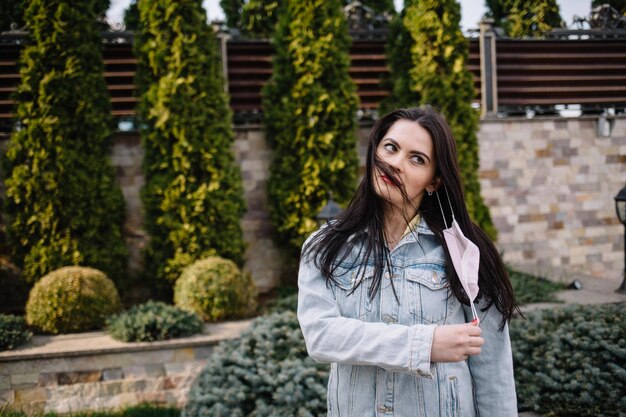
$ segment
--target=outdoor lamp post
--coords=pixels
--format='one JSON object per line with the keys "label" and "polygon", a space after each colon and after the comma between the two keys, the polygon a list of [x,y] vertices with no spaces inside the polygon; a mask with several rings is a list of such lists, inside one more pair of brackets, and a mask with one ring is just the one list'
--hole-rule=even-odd
{"label": "outdoor lamp post", "polygon": [[624,272],[624,278],[620,286],[615,292],[622,293],[626,293],[626,185],[618,193],[615,197],[616,210],[619,221],[625,226],[624,241],[625,263]]}
{"label": "outdoor lamp post", "polygon": [[332,194],[329,192],[327,203],[320,211],[317,215],[316,218],[321,225],[332,219],[336,218],[343,210],[332,198]]}

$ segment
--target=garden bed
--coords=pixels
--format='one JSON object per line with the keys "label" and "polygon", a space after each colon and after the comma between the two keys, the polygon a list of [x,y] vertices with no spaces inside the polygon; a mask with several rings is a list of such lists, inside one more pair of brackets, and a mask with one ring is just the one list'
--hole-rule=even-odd
{"label": "garden bed", "polygon": [[189,388],[198,372],[204,367],[216,344],[223,340],[237,338],[250,324],[249,320],[206,324],[203,334],[190,337],[149,343],[125,343],[114,340],[104,332],[96,332],[55,336],[36,336],[27,344],[13,351],[0,352],[0,409],[5,406],[31,413],[50,412],[65,413],[74,411],[112,409],[148,402],[155,404],[179,407],[183,405]]}

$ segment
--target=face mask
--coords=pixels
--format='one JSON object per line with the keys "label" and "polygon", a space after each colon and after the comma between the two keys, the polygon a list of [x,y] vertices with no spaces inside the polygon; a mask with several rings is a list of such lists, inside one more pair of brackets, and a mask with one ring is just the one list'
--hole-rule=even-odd
{"label": "face mask", "polygon": [[480,256],[480,252],[478,248],[474,243],[464,236],[458,223],[455,219],[447,190],[446,190],[453,220],[450,229],[448,227],[438,194],[437,196],[446,228],[443,233],[454,268],[469,299],[473,317],[472,324],[479,325],[479,319],[474,305],[474,301],[479,291],[478,280],[478,275]]}

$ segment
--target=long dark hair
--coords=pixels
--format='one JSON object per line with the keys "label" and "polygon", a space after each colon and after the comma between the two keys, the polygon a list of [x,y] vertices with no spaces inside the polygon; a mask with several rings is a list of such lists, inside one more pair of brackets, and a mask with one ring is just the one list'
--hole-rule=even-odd
{"label": "long dark hair", "polygon": [[[503,316],[500,328],[509,320],[514,312],[519,310],[506,269],[496,248],[486,233],[471,221],[465,203],[459,168],[455,141],[449,126],[442,116],[430,108],[411,108],[392,111],[378,120],[371,131],[368,145],[365,174],[346,210],[309,240],[303,249],[303,256],[312,259],[328,283],[335,281],[337,268],[348,256],[353,248],[361,248],[356,264],[366,265],[371,258],[375,266],[373,279],[367,293],[372,298],[380,288],[384,267],[391,267],[390,253],[385,243],[384,226],[384,213],[387,202],[376,193],[374,185],[374,169],[380,170],[400,189],[407,203],[408,198],[402,184],[397,179],[392,168],[376,157],[376,149],[395,121],[404,120],[416,122],[429,133],[432,139],[436,164],[435,176],[440,178],[439,195],[442,203],[440,208],[436,193],[424,196],[417,211],[443,246],[447,261],[446,268],[451,294],[464,304],[469,304],[469,300],[453,267],[442,231],[452,223],[451,206],[455,218],[466,237],[476,244],[480,251],[479,282],[480,292],[478,297],[487,299],[484,311],[494,305]],[[446,218],[444,222],[442,208]],[[363,267],[360,273],[366,273]],[[356,280],[360,283],[365,280]]]}

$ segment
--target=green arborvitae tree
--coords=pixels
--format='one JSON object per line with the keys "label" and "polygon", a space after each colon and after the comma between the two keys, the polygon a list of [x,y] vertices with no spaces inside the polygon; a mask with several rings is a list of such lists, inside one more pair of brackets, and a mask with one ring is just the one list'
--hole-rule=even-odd
{"label": "green arborvitae tree", "polygon": [[277,25],[279,13],[279,8],[283,6],[284,0],[250,0],[242,7],[241,18],[241,32],[246,36],[256,38],[268,39],[272,37]]}
{"label": "green arborvitae tree", "polygon": [[[360,2],[365,6],[371,8],[374,12],[382,14],[386,12],[391,15],[395,15],[396,13],[393,0],[364,0]],[[351,0],[347,0],[345,4],[353,2]]]}
{"label": "green arborvitae tree", "polygon": [[[221,0],[220,4],[225,14],[228,27],[238,29],[242,35],[251,38],[256,38],[267,39],[271,38],[278,23],[280,9],[285,4],[285,0],[249,0],[245,2],[242,0]],[[361,4],[372,9],[376,13],[394,15],[395,11],[393,0],[362,0]],[[341,6],[344,6],[356,0],[342,0]]]}
{"label": "green arborvitae tree", "polygon": [[[383,79],[382,84],[391,94],[382,100],[379,106],[379,113],[382,115],[398,108],[406,108],[416,106],[420,101],[420,96],[419,92],[412,88],[412,83],[409,74],[413,65],[412,60],[406,58],[411,56],[411,49],[413,42],[411,35],[404,24],[404,20],[406,12],[406,7],[401,13],[394,16],[390,23],[387,37],[386,52],[388,64],[390,70],[388,75]],[[408,8],[412,4],[410,0],[406,0],[404,5]]]}
{"label": "green arborvitae tree", "polygon": [[600,6],[604,4],[608,4],[612,7],[619,13],[623,15],[626,15],[626,0],[592,0],[591,5],[591,9],[593,9]]}
{"label": "green arborvitae tree", "polygon": [[451,126],[457,145],[462,178],[469,212],[474,221],[495,240],[496,234],[488,209],[482,200],[478,178],[479,161],[477,133],[478,127],[478,112],[470,106],[475,94],[472,74],[467,70],[468,44],[460,29],[460,5],[454,0],[419,0],[405,9],[404,24],[412,37],[411,57],[412,67],[410,75],[413,90],[420,94],[420,105],[431,105],[441,111]]}
{"label": "green arborvitae tree", "polygon": [[226,23],[227,27],[235,29],[239,29],[240,25],[242,9],[244,4],[244,0],[220,0],[220,6],[225,15]]}
{"label": "green arborvitae tree", "polygon": [[297,254],[304,240],[316,227],[315,216],[326,202],[330,191],[338,202],[345,203],[353,193],[358,162],[356,153],[355,118],[358,102],[355,86],[349,75],[349,48],[350,40],[341,0],[287,0],[280,18],[274,41],[275,52],[272,78],[263,91],[264,122],[267,138],[274,150],[268,189],[272,217],[280,242]]}
{"label": "green arborvitae tree", "polygon": [[111,141],[111,114],[101,55],[101,40],[93,1],[32,0],[24,16],[31,36],[21,55],[21,82],[17,94],[17,116],[20,126],[11,137],[5,157],[6,187],[6,213],[9,218],[8,234],[14,250],[14,261],[23,268],[26,279],[34,281],[51,271],[64,265],[84,265],[98,268],[117,281],[125,275],[127,253],[122,236],[124,209],[123,195],[115,182],[115,175],[109,156]]}
{"label": "green arborvitae tree", "polygon": [[240,221],[245,209],[241,174],[232,151],[234,136],[227,96],[224,91],[217,41],[211,27],[206,24],[206,14],[199,0],[164,0],[159,2],[139,1],[140,22],[136,40],[136,54],[139,60],[137,81],[141,95],[139,112],[144,148],[144,169],[146,184],[142,192],[145,214],[145,227],[151,238],[146,253],[146,271],[153,276],[176,281],[182,268],[200,258],[214,254],[233,260],[239,265],[243,265],[244,245]]}
{"label": "green arborvitae tree", "polygon": [[553,28],[562,26],[562,21],[559,11],[559,7],[556,0],[485,0],[489,11],[487,15],[493,18],[496,26],[504,28],[508,36],[514,38],[541,37],[548,31]]}
{"label": "green arborvitae tree", "polygon": [[126,30],[133,31],[137,31],[139,24],[139,12],[136,0],[133,0],[125,11],[124,14],[124,26]]}
{"label": "green arborvitae tree", "polygon": [[0,32],[10,30],[12,24],[16,24],[17,28],[22,28],[24,25],[24,12],[27,2],[23,1],[9,0],[0,0]]}

